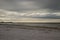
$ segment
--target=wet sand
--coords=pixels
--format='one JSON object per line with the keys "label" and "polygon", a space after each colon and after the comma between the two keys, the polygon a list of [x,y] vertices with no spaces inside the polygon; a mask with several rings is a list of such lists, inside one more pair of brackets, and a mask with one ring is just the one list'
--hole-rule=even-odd
{"label": "wet sand", "polygon": [[[37,28],[33,29],[29,28],[31,29],[25,28],[26,29],[22,28],[15,28],[12,26],[10,26],[14,28],[8,28],[11,27],[6,25],[4,26],[5,25],[0,25],[0,40],[60,40],[60,30],[53,29],[49,29],[39,28],[40,29]],[[20,27],[21,27],[21,26],[20,25]]]}

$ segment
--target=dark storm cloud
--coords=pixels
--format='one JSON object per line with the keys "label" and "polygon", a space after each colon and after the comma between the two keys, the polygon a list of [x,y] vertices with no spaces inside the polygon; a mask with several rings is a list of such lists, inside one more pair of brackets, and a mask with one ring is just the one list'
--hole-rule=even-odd
{"label": "dark storm cloud", "polygon": [[[15,11],[15,12],[24,12],[24,11],[27,11],[28,12],[28,11],[40,10],[41,11],[41,9],[43,9],[42,11],[43,11],[43,13],[39,13],[39,14],[43,14],[42,16],[42,18],[60,18],[60,13],[59,13],[59,16],[53,15],[54,12],[58,10],[60,11],[60,0],[0,0],[0,9],[3,9],[4,10],[3,13],[5,10],[9,10],[9,11]],[[11,15],[8,12],[6,14],[9,14],[10,16],[13,16],[14,15],[15,16],[17,17],[16,15],[22,14],[21,13],[16,13],[16,15],[15,15],[15,13],[13,15],[11,14]],[[23,14],[24,16],[29,16],[30,18],[31,16],[29,16],[29,13],[26,13],[26,15]],[[38,16],[35,16],[36,14],[34,13],[34,15],[33,15],[34,17],[41,17],[41,15]],[[50,12],[48,15],[46,15],[47,12]],[[46,9],[46,13],[45,14],[43,14]],[[30,15],[32,15],[31,12]],[[52,12],[53,10],[54,12]],[[47,10],[47,9],[49,9]],[[44,10],[44,11],[43,10]],[[49,11],[48,10],[49,10]],[[55,11],[54,10],[55,10]],[[38,12],[38,11],[37,11]],[[50,11],[51,11],[51,12]],[[45,16],[44,16],[45,15]]]}
{"label": "dark storm cloud", "polygon": [[5,9],[13,11],[25,11],[38,9],[39,7],[35,1],[31,1],[23,0],[0,0],[0,7],[1,9]]}
{"label": "dark storm cloud", "polygon": [[0,0],[0,7],[1,9],[5,9],[15,11],[27,11],[25,10],[29,11],[27,10],[33,10],[46,9],[51,9],[56,10],[60,10],[60,0]]}

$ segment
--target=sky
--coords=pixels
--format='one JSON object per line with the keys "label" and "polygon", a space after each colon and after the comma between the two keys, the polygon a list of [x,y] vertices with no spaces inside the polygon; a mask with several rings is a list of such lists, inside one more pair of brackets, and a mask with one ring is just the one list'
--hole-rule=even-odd
{"label": "sky", "polygon": [[0,0],[0,18],[26,18],[24,17],[31,18],[40,18],[38,19],[42,18],[47,19],[45,18],[50,19],[60,19],[60,0]]}

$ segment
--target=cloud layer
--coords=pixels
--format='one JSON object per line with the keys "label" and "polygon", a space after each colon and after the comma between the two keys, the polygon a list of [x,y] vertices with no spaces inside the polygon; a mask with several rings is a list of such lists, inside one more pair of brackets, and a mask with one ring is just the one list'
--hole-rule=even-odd
{"label": "cloud layer", "polygon": [[23,17],[24,19],[24,17],[35,18],[56,18],[60,19],[60,11],[59,13],[60,9],[60,0],[0,0],[0,18],[19,18]]}
{"label": "cloud layer", "polygon": [[0,18],[23,18],[21,17],[25,18],[23,17],[29,18],[27,17],[32,18],[52,18],[56,19],[54,18],[60,19],[60,12],[50,12],[52,13],[48,12],[39,10],[41,11],[35,11],[25,12],[21,12],[9,11],[1,9],[0,10]]}
{"label": "cloud layer", "polygon": [[35,10],[46,9],[59,10],[60,10],[60,0],[0,0],[0,9],[5,9],[13,11],[21,11],[19,12],[24,11],[28,11]]}

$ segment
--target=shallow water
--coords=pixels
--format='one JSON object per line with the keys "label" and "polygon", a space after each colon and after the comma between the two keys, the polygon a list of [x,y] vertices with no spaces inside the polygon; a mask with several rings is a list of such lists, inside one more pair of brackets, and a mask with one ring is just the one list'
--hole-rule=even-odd
{"label": "shallow water", "polygon": [[60,23],[34,23],[36,24],[32,23],[31,24],[27,23],[29,24],[25,24],[23,25],[34,26],[40,26],[51,27],[60,27]]}
{"label": "shallow water", "polygon": [[[0,25],[0,40],[60,40],[60,30],[50,29],[40,29],[42,28],[38,29],[27,29],[15,28],[10,28],[6,27],[7,25],[6,26],[2,25]],[[9,25],[9,27],[10,27],[10,26]],[[12,25],[12,27],[13,27],[13,26]],[[20,27],[21,27],[21,26],[20,25]]]}

